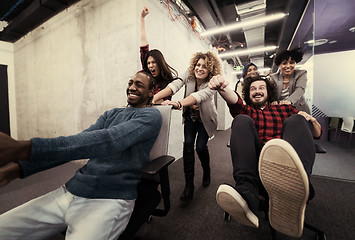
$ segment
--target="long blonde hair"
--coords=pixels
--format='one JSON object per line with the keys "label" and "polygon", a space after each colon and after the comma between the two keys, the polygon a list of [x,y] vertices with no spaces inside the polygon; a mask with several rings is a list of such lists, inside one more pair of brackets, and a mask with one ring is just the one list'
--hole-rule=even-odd
{"label": "long blonde hair", "polygon": [[197,63],[201,58],[205,60],[205,63],[207,68],[209,72],[206,81],[209,81],[212,77],[222,73],[222,65],[217,55],[212,52],[208,51],[206,53],[198,52],[194,54],[190,62],[189,69],[189,76],[195,78],[194,74],[194,70]]}

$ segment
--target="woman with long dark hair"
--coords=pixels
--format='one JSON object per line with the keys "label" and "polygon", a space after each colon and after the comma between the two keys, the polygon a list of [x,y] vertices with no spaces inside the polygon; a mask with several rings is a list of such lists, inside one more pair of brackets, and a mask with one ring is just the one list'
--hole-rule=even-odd
{"label": "woman with long dark hair", "polygon": [[[177,71],[173,68],[166,62],[164,57],[162,53],[157,49],[149,50],[149,46],[146,35],[145,24],[145,18],[149,13],[149,9],[145,6],[142,11],[140,19],[140,56],[143,70],[150,72],[155,79],[156,84],[155,89],[155,93],[156,93],[163,89],[171,82],[176,79],[178,75]],[[171,99],[171,97],[164,99]]]}

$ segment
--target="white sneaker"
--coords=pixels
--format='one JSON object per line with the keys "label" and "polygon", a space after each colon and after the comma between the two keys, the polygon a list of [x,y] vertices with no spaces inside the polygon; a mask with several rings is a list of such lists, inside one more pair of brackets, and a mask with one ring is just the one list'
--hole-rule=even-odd
{"label": "white sneaker", "polygon": [[244,199],[233,187],[226,184],[219,185],[216,195],[216,199],[218,204],[221,208],[227,212],[238,222],[245,225],[253,227],[258,228],[259,224],[258,218],[249,208],[248,204]]}
{"label": "white sneaker", "polygon": [[281,139],[274,139],[267,142],[260,153],[259,164],[259,172],[260,178],[269,196],[269,220],[272,227],[276,230],[289,236],[296,237],[301,237],[303,230],[304,220],[306,204],[308,199],[309,191],[309,183],[308,178],[301,161],[297,153],[289,143]]}

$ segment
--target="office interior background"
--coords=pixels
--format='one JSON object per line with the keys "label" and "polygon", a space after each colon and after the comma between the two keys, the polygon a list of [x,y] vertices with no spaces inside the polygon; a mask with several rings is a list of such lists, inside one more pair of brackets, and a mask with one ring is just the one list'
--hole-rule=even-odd
{"label": "office interior background", "polygon": [[[341,128],[343,118],[355,118],[355,77],[353,64],[355,57],[355,2],[351,0],[233,0],[218,1],[214,0],[80,0],[55,0],[39,1],[13,0],[0,2],[0,78],[1,130],[20,140],[35,137],[53,137],[77,133],[91,125],[104,110],[126,106],[126,82],[141,67],[139,52],[139,16],[144,5],[151,11],[145,20],[148,41],[151,49],[157,48],[163,53],[167,62],[182,75],[186,71],[192,54],[198,51],[213,51],[219,54],[223,62],[224,74],[233,88],[240,79],[242,67],[250,62],[256,63],[264,74],[277,71],[273,59],[278,49],[300,47],[305,52],[304,59],[296,67],[308,70],[308,83],[305,97],[314,115],[322,123],[323,133],[320,143],[328,152],[323,155],[317,155],[313,175],[334,178],[354,184],[355,176],[355,137],[351,138],[352,131],[344,132]],[[32,191],[50,177],[58,185],[65,183],[66,176],[56,178],[54,174],[44,173],[37,180],[19,180],[0,190],[0,198],[6,200],[1,213],[33,197]],[[168,153],[178,159],[182,158],[182,147],[183,137],[181,112],[173,111]],[[220,132],[228,131],[232,120],[226,105],[220,97],[216,95]],[[284,14],[276,19],[243,26],[239,25],[263,16],[275,15]],[[16,202],[16,195],[28,192],[28,196]],[[220,30],[232,24],[236,25],[234,30]],[[83,164],[84,160],[71,163],[74,167]],[[183,89],[173,99],[182,99]],[[229,140],[227,135],[219,144],[226,144]],[[50,190],[43,188],[41,193]]]}

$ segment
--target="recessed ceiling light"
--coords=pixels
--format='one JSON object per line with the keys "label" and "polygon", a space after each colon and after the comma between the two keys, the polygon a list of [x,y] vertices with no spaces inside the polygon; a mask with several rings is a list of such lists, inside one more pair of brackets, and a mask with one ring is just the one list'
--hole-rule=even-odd
{"label": "recessed ceiling light", "polygon": [[353,27],[348,30],[351,32],[355,32],[355,27]]}
{"label": "recessed ceiling light", "polygon": [[220,27],[217,27],[200,33],[201,37],[205,37],[221,33],[229,32],[244,28],[249,28],[259,26],[263,26],[268,22],[269,22],[281,19],[286,16],[288,15],[284,13],[275,13],[277,14],[267,15],[260,17],[250,19],[241,21],[231,24]]}
{"label": "recessed ceiling light", "polygon": [[317,46],[322,45],[328,42],[328,39],[319,39],[315,40],[310,40],[304,43],[307,44],[310,46]]}
{"label": "recessed ceiling light", "polygon": [[[261,68],[256,70],[258,70],[258,72],[265,74],[263,73],[267,72],[271,71],[271,68]],[[242,74],[243,72],[243,70],[236,70],[238,71],[234,71],[231,73],[238,74]]]}
{"label": "recessed ceiling light", "polygon": [[218,56],[222,58],[226,58],[234,56],[246,56],[252,54],[258,53],[262,53],[266,51],[272,51],[276,49],[278,47],[276,46],[262,46],[264,47],[259,47],[246,49],[230,51],[228,51],[218,54]]}

